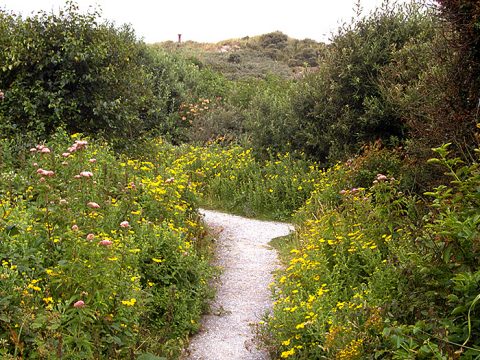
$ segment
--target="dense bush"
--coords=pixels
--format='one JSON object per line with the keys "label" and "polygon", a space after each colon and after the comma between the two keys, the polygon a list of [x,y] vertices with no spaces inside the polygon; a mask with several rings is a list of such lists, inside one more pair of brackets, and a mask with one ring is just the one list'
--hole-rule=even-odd
{"label": "dense bush", "polygon": [[472,129],[475,125],[476,119],[477,100],[475,86],[476,79],[471,67],[463,62],[463,57],[451,43],[448,39],[446,24],[438,24],[435,36],[430,40],[420,37],[412,39],[405,47],[394,52],[392,62],[382,70],[381,79],[381,91],[386,100],[392,105],[395,112],[402,120],[408,130],[408,140],[405,144],[405,149],[412,158],[425,160],[432,156],[431,149],[449,141],[454,145],[452,149],[465,160],[472,161],[472,154],[475,143],[475,139]]}
{"label": "dense bush", "polygon": [[202,113],[192,121],[188,134],[189,141],[194,143],[205,144],[214,141],[221,141],[226,143],[237,142],[241,139],[245,131],[244,126],[244,115],[236,108],[228,104],[224,104],[213,107],[210,111]]}
{"label": "dense bush", "polygon": [[0,105],[1,131],[4,136],[28,132],[34,137],[46,137],[61,125],[71,132],[80,131],[91,134],[100,134],[112,138],[133,139],[144,132],[152,130],[166,134],[176,140],[180,133],[176,112],[180,104],[192,95],[198,96],[219,90],[212,75],[202,72],[194,65],[185,60],[148,47],[137,40],[133,31],[127,26],[117,28],[106,22],[99,22],[99,14],[95,12],[81,14],[73,3],[69,4],[57,14],[42,12],[24,19],[4,10],[0,10],[0,55],[3,60],[0,69],[0,87],[5,96]]}
{"label": "dense bush", "polygon": [[412,39],[417,38],[428,40],[433,30],[430,17],[417,8],[387,7],[359,20],[343,29],[335,36],[318,71],[304,79],[293,99],[294,111],[307,135],[303,142],[305,151],[321,161],[341,159],[357,151],[364,144],[381,138],[386,145],[405,138],[407,129],[401,118],[381,92],[379,81],[382,69],[390,64],[396,50],[401,49]]}
{"label": "dense bush", "polygon": [[461,49],[463,54],[467,56],[466,62],[475,61],[478,67],[480,63],[480,7],[477,1],[473,0],[436,0],[440,6],[441,14],[448,20],[459,33],[460,37],[456,39]]}

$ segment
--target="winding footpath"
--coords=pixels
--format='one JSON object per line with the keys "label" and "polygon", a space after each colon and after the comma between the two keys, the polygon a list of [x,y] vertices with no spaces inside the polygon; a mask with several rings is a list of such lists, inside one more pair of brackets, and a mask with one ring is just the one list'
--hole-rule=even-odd
{"label": "winding footpath", "polygon": [[288,224],[255,220],[213,211],[201,210],[207,225],[218,232],[216,264],[223,270],[219,280],[216,298],[211,305],[211,312],[203,318],[201,331],[193,337],[185,355],[185,360],[266,360],[270,358],[266,352],[258,350],[255,346],[252,325],[258,323],[262,317],[272,306],[269,285],[272,281],[272,273],[279,265],[275,250],[268,245],[269,241],[274,238],[287,235],[294,229]]}

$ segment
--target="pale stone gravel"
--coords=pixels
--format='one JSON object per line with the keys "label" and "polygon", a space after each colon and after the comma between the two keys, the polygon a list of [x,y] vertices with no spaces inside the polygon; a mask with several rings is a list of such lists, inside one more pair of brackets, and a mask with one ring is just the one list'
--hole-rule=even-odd
{"label": "pale stone gravel", "polygon": [[271,239],[289,234],[293,229],[291,225],[283,223],[254,220],[214,211],[201,210],[207,225],[218,232],[217,244],[216,265],[222,269],[218,285],[216,298],[211,306],[211,312],[203,318],[201,325],[201,331],[191,339],[190,345],[185,352],[185,360],[268,360],[270,356],[265,352],[257,349],[254,344],[254,336],[251,325],[259,322],[264,314],[271,308],[271,299],[269,285],[272,281],[272,273],[279,265],[275,250],[268,245]]}

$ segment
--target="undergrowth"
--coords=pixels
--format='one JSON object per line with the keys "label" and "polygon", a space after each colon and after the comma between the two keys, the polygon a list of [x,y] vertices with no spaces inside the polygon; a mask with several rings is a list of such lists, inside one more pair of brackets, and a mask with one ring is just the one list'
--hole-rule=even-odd
{"label": "undergrowth", "polygon": [[152,162],[116,157],[106,144],[81,138],[75,134],[71,138],[59,132],[51,142],[35,146],[13,166],[9,161],[16,158],[9,150],[8,140],[3,143],[0,189],[1,196],[0,209],[0,356],[4,359],[52,359],[135,358],[141,354],[153,353],[173,359],[179,355],[189,333],[197,330],[199,317],[205,308],[205,301],[213,294],[207,283],[212,271],[208,261],[209,244],[196,210],[196,189],[187,176],[168,164],[168,157]]}
{"label": "undergrowth", "polygon": [[363,188],[355,188],[347,182],[354,177],[352,173],[353,164],[339,165],[323,173],[310,198],[296,214],[298,230],[294,242],[299,246],[291,250],[286,269],[277,275],[274,290],[275,302],[273,314],[269,316],[261,334],[269,349],[276,358],[307,359],[333,358],[339,359],[389,358],[398,359],[472,359],[480,356],[477,303],[480,297],[479,255],[479,197],[480,175],[477,164],[465,165],[457,158],[449,158],[448,145],[435,149],[438,157],[430,161],[444,167],[452,181],[426,193],[427,200],[402,192],[398,181],[389,175],[378,174],[371,179],[371,185]]}

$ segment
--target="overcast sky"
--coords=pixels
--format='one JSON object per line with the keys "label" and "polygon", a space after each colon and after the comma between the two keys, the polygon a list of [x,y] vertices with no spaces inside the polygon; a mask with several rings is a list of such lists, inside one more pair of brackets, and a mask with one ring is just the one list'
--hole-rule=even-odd
{"label": "overcast sky", "polygon": [[[234,1],[220,0],[76,0],[82,10],[87,10],[89,6],[99,5],[102,11],[103,17],[120,25],[126,23],[132,24],[138,37],[149,43],[177,39],[177,34],[182,34],[182,39],[203,42],[216,42],[222,40],[262,34],[278,30],[298,39],[309,38],[325,42],[330,36],[331,32],[336,30],[342,21],[349,21],[354,14],[353,9],[357,0],[238,0]],[[64,0],[0,0],[0,7],[25,15],[37,10],[56,11],[64,4]],[[360,0],[365,14],[380,5],[383,0]],[[397,0],[404,3],[409,0]]]}

